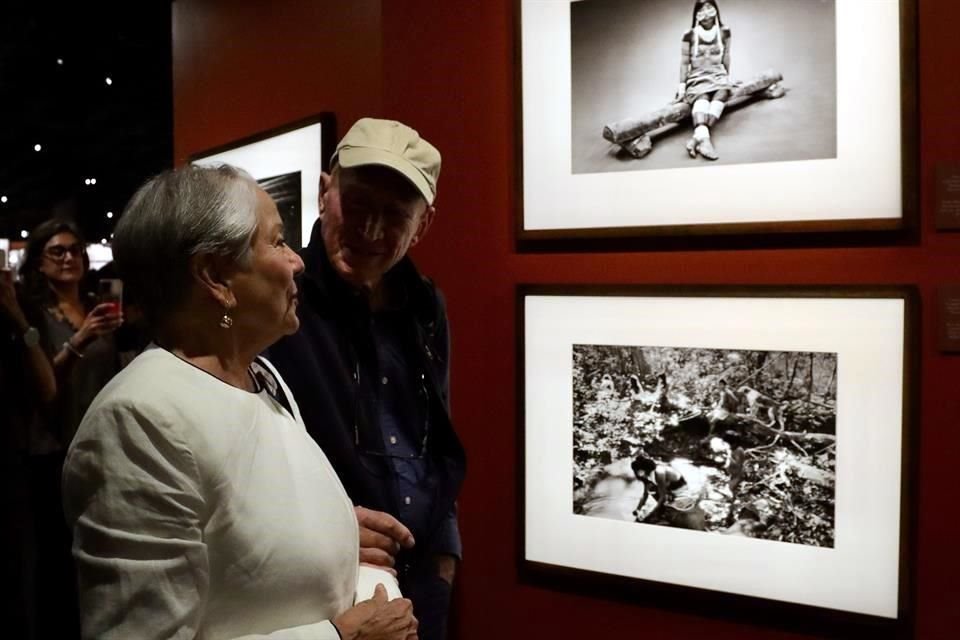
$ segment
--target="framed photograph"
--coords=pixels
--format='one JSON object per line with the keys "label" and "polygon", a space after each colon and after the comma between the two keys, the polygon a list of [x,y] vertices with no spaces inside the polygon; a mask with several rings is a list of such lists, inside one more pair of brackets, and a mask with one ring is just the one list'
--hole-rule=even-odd
{"label": "framed photograph", "polygon": [[776,242],[778,233],[845,240],[865,231],[867,238],[898,237],[916,226],[918,204],[916,0],[602,0],[519,0],[521,152],[521,198],[517,237],[521,247],[551,241],[742,236]]}
{"label": "framed photograph", "polygon": [[324,113],[291,124],[265,131],[232,143],[201,152],[190,157],[191,163],[204,165],[227,163],[246,170],[275,201],[285,226],[287,243],[297,251],[309,240],[312,227],[319,216],[318,205],[320,173],[328,170],[330,158],[335,148],[335,119],[332,113]]}
{"label": "framed photograph", "polygon": [[666,287],[522,286],[518,289],[520,414],[521,573],[531,578],[616,597],[639,593],[657,603],[699,603],[721,614],[746,610],[751,620],[898,629],[909,617],[910,488],[915,378],[916,293],[908,287]]}

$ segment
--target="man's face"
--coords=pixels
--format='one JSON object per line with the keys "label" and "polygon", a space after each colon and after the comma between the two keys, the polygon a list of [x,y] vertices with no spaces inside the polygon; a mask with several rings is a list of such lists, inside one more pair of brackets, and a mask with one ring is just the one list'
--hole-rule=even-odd
{"label": "man's face", "polygon": [[338,167],[332,176],[325,176],[321,183],[322,235],[327,254],[334,268],[343,279],[354,286],[372,289],[378,285],[384,275],[424,236],[435,212],[399,173],[379,166],[352,169]]}

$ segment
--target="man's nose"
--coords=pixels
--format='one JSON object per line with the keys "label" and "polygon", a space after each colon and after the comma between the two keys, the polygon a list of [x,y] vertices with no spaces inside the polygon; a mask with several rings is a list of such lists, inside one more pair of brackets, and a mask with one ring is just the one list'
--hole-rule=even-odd
{"label": "man's nose", "polygon": [[361,230],[366,240],[375,241],[382,239],[384,226],[382,216],[376,213],[369,213],[365,218]]}

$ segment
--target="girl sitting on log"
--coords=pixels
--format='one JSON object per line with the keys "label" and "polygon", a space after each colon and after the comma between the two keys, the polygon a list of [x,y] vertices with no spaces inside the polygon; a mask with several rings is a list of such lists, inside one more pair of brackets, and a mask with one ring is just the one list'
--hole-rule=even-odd
{"label": "girl sitting on log", "polygon": [[680,80],[676,96],[676,101],[683,101],[692,106],[693,134],[686,146],[688,152],[693,159],[699,155],[710,160],[717,160],[718,156],[710,138],[710,128],[718,121],[731,94],[733,84],[729,77],[731,30],[722,24],[718,7],[715,0],[697,0],[694,7],[691,28],[683,34]]}

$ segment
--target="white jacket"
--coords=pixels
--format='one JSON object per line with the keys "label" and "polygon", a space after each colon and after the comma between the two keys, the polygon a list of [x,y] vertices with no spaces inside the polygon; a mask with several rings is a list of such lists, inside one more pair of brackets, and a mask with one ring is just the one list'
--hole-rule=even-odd
{"label": "white jacket", "polygon": [[365,592],[358,595],[358,527],[352,504],[322,451],[306,432],[292,394],[269,364],[289,402],[292,415],[265,389],[253,394],[227,384],[162,349],[153,346],[138,357],[101,391],[84,417],[67,455],[63,478],[65,513],[74,533],[73,551],[78,567],[83,637],[101,639],[206,638],[338,639],[330,620],[361,598],[370,597],[373,582],[384,582],[397,595],[395,580],[385,572],[363,567]]}

